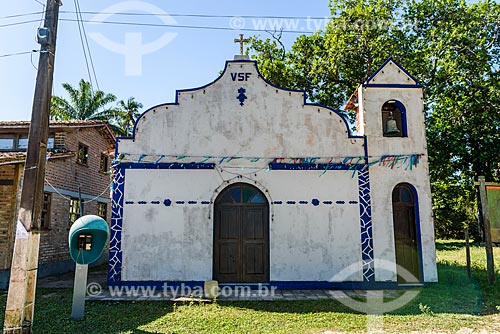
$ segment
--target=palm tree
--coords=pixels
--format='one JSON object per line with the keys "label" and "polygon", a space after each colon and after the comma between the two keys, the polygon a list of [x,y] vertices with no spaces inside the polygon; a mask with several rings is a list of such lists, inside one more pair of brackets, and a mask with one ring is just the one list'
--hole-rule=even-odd
{"label": "palm tree", "polygon": [[58,120],[98,120],[111,122],[117,118],[117,111],[113,108],[106,108],[106,105],[116,100],[116,96],[112,94],[107,94],[100,90],[92,92],[90,83],[81,78],[79,83],[79,87],[75,88],[68,83],[63,83],[62,85],[69,95],[70,101],[58,96],[53,96],[51,102],[51,119]]}
{"label": "palm tree", "polygon": [[129,136],[133,134],[132,133],[135,122],[140,115],[139,109],[143,107],[142,103],[135,101],[135,97],[129,97],[127,101],[122,100],[118,102],[118,112],[119,112],[117,121],[118,125],[121,129],[121,134]]}

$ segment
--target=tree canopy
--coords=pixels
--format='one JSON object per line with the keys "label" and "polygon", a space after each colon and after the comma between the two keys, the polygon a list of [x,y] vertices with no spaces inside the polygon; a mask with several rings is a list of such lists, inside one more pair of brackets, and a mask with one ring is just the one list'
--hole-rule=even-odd
{"label": "tree canopy", "polygon": [[387,0],[331,0],[329,4],[332,16],[326,28],[311,35],[300,35],[289,50],[285,50],[279,38],[267,38],[253,37],[250,51],[265,78],[279,85],[305,90],[310,101],[341,109],[360,82],[364,82],[390,55],[403,65],[424,87],[431,183],[433,192],[435,220],[438,236],[456,237],[462,232],[464,224],[475,224],[475,196],[472,179],[483,174],[488,181],[500,181],[500,4],[486,0],[471,3],[459,0],[413,0],[409,1]]}
{"label": "tree canopy", "polygon": [[91,120],[108,121],[114,132],[118,135],[130,135],[135,121],[140,114],[138,110],[142,108],[142,103],[135,101],[135,97],[130,97],[126,102],[122,100],[118,102],[117,106],[110,106],[111,103],[116,101],[116,96],[99,90],[93,92],[90,82],[80,79],[77,89],[68,83],[61,84],[69,96],[69,100],[59,96],[52,96],[50,114],[52,119],[57,120]]}

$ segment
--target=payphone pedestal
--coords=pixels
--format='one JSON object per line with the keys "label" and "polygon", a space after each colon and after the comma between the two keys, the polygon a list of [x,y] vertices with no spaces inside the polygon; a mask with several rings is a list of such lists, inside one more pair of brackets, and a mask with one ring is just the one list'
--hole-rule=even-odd
{"label": "payphone pedestal", "polygon": [[80,264],[76,263],[75,273],[72,308],[72,318],[75,320],[80,320],[84,318],[85,299],[87,287],[88,264]]}

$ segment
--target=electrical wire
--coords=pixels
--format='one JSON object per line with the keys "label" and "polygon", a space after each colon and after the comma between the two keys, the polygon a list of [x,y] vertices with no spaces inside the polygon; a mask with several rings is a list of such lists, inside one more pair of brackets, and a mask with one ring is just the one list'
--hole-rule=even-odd
{"label": "electrical wire", "polygon": [[89,57],[92,71],[94,78],[96,84],[97,90],[100,90],[99,84],[98,82],[96,73],[91,52],[86,33],[85,28],[83,23],[83,19],[81,13],[79,2],[78,0],[75,0],[75,5],[77,9],[77,16],[79,16],[81,23],[83,34]]}
{"label": "electrical wire", "polygon": [[33,19],[35,20],[30,20],[17,22],[5,24],[0,25],[0,28],[12,26],[21,25],[35,22],[39,22],[39,19]]}
{"label": "electrical wire", "polygon": [[36,50],[33,50],[29,51],[21,52],[6,54],[0,55],[0,58],[14,56],[20,55],[29,54],[36,52],[42,52],[37,50]]}
{"label": "electrical wire", "polygon": [[[304,20],[342,20],[345,18],[328,16],[321,17],[315,16],[284,16],[262,15],[224,15],[202,14],[192,14],[170,13],[145,13],[123,12],[109,12],[87,11],[68,11],[60,10],[59,14],[71,14],[100,15],[98,14],[107,15],[132,16],[141,16],[158,17],[160,16],[200,18],[231,18],[254,19],[281,19]],[[29,13],[16,14],[2,17],[0,19],[4,19],[27,16],[40,14],[44,12],[33,12]],[[393,21],[403,21],[406,19],[399,17],[394,17]],[[87,20],[84,22],[93,22],[88,20]]]}
{"label": "electrical wire", "polygon": [[35,70],[38,70],[38,68],[34,65],[32,55],[33,55],[33,51],[31,54],[30,52],[30,58],[31,64]]}
{"label": "electrical wire", "polygon": [[[50,186],[53,191],[63,198],[67,200],[71,200],[73,198],[71,197],[66,196],[59,191],[58,188],[54,187],[48,180],[49,179],[45,178],[45,182]],[[82,204],[89,203],[95,201],[99,198],[103,198],[102,195],[104,195],[107,190],[108,192],[108,190],[113,182],[111,182],[104,190],[102,193],[88,200],[82,201]]]}
{"label": "electrical wire", "polygon": [[[87,11],[83,11],[82,14],[97,15],[97,14],[110,15],[137,16],[160,16],[183,17],[210,18],[231,18],[235,17],[247,19],[247,18],[262,19],[299,19],[330,20],[332,17],[323,17],[301,16],[271,16],[249,15],[222,15],[200,14],[190,14],[168,13],[143,13],[121,12],[107,12]],[[73,13],[70,11],[60,11],[60,13]]]}
{"label": "electrical wire", "polygon": [[81,25],[83,25],[83,23],[79,18],[77,8],[78,10],[77,0],[74,0],[75,7],[76,11],[76,15],[77,19],[75,20],[71,20],[72,22],[76,21],[78,25],[78,27],[81,43],[85,61],[88,75],[89,77],[90,86],[92,94],[93,96],[93,82],[90,70],[89,63],[87,56],[87,52],[85,46],[83,36]]}
{"label": "electrical wire", "polygon": [[[236,29],[228,27],[203,26],[187,25],[178,25],[162,24],[146,23],[132,22],[110,21],[102,21],[86,20],[82,20],[82,22],[90,23],[109,24],[135,26],[163,27],[175,28],[196,29],[216,30],[233,31],[238,31],[261,32],[266,32],[270,30],[268,29],[244,28],[240,28]],[[279,30],[284,33],[310,34],[314,33],[313,31],[291,30]],[[72,22],[77,21],[73,19],[69,19],[61,18],[60,21],[67,21]]]}
{"label": "electrical wire", "polygon": [[[0,17],[0,19],[7,19],[21,17],[34,15],[43,14],[44,12],[45,11],[41,11],[39,12],[35,12],[19,14],[15,14],[6,16]],[[40,4],[45,7],[45,5],[41,3]]]}

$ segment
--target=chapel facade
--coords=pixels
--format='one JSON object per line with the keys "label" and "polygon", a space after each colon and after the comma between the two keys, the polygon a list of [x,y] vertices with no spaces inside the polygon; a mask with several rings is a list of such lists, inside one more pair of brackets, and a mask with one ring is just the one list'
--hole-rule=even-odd
{"label": "chapel facade", "polygon": [[357,134],[352,133],[345,118],[330,107],[307,103],[305,93],[275,86],[261,76],[255,62],[241,56],[227,62],[223,73],[213,82],[198,88],[177,91],[175,101],[150,108],[136,122],[133,136],[116,140],[108,285],[126,285],[201,284],[205,281],[216,280],[221,284],[270,284],[280,288],[377,288],[437,281],[432,211],[422,93],[422,86],[393,59],[388,59],[352,96],[346,107],[357,111]]}

